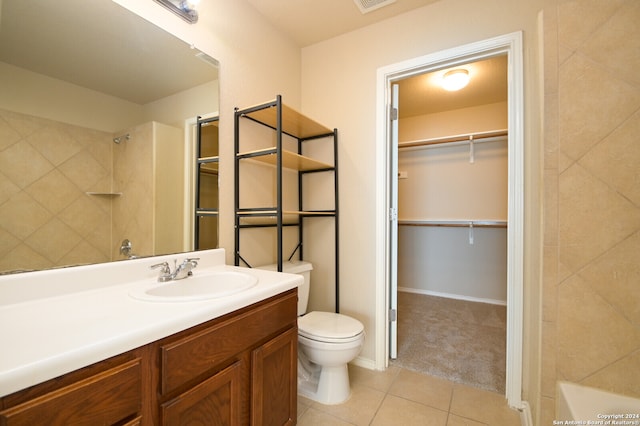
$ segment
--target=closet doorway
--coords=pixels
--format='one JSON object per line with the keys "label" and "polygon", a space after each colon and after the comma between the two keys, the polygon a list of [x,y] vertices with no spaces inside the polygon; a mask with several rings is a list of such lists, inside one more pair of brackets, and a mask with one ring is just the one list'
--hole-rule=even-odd
{"label": "closet doorway", "polygon": [[[505,392],[506,350],[508,168],[508,106],[507,55],[496,56],[412,76],[393,82],[398,94],[398,201],[397,310],[398,314],[397,355],[391,364],[498,393]],[[465,87],[447,87],[446,77],[467,78]]]}
{"label": "closet doorway", "polygon": [[[524,410],[526,405],[521,398],[522,385],[523,261],[523,210],[523,138],[523,95],[522,34],[517,32],[383,67],[378,70],[378,149],[384,160],[378,167],[384,177],[377,182],[378,188],[384,189],[385,199],[380,201],[379,223],[384,225],[380,230],[379,256],[386,261],[379,271],[378,292],[379,324],[384,332],[376,334],[378,354],[385,354],[385,366],[393,358],[397,349],[397,321],[404,313],[397,311],[398,281],[398,239],[399,219],[405,221],[402,226],[414,226],[445,234],[462,233],[468,247],[479,244],[483,231],[506,233],[506,249],[503,243],[497,243],[506,254],[506,275],[503,267],[493,272],[506,277],[506,343],[504,392],[511,407]],[[507,187],[506,214],[491,216],[475,211],[468,211],[472,217],[455,216],[435,217],[436,210],[430,210],[435,216],[400,217],[398,209],[398,183],[404,179],[404,173],[398,178],[398,172],[405,172],[407,183],[412,177],[412,170],[398,170],[398,117],[396,97],[392,88],[402,81],[415,76],[450,70],[493,58],[506,59],[507,77],[507,128],[489,129],[476,128],[471,131],[442,132],[419,137],[420,142],[447,143],[450,147],[426,148],[434,150],[453,150],[444,156],[462,158],[462,150],[468,166],[479,166],[481,156],[478,146],[482,144],[505,143],[497,140],[486,142],[475,141],[476,137],[504,138],[503,131],[507,130],[506,139]],[[472,294],[471,298],[495,302],[504,296],[504,287],[500,296]],[[457,198],[444,194],[460,205],[471,201],[468,189],[467,194]],[[451,141],[449,137],[461,135],[472,135],[473,142]],[[437,201],[443,197],[442,188],[437,186],[435,206],[433,200],[429,207],[442,208]],[[455,184],[465,179],[459,169],[448,179]],[[461,288],[448,287],[437,297],[460,293]],[[460,246],[450,250],[450,257],[462,254]],[[413,265],[419,276],[427,274],[418,265]],[[445,252],[445,246],[436,246],[435,252]],[[413,137],[406,137],[404,142],[412,142]],[[446,120],[434,120],[440,125]],[[441,255],[432,251],[429,256]],[[467,220],[464,225],[458,222]]]}

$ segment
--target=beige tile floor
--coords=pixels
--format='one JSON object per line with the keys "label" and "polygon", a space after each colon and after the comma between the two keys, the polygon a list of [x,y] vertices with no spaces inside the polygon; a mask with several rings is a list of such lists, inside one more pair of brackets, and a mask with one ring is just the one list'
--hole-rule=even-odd
{"label": "beige tile floor", "polygon": [[503,395],[452,382],[439,378],[392,366],[383,372],[373,371],[360,367],[349,365],[352,393],[350,399],[343,404],[330,406],[319,404],[300,396],[298,398],[298,426],[337,425],[408,426],[412,425],[429,426],[520,426],[519,413],[509,408]]}

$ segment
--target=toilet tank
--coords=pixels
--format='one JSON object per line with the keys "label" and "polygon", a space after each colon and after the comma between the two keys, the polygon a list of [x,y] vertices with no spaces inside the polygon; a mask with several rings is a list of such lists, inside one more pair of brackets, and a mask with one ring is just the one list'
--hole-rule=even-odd
{"label": "toilet tank", "polygon": [[[302,275],[304,279],[303,283],[298,286],[298,316],[306,314],[310,290],[310,273],[314,266],[310,262],[302,261],[288,261],[283,263],[283,272]],[[256,268],[277,271],[277,264],[272,264],[268,265],[260,266]]]}

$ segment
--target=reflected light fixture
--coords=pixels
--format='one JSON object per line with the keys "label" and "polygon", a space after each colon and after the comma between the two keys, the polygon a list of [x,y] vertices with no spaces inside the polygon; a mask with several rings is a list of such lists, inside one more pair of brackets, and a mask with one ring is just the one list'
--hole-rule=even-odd
{"label": "reflected light fixture", "polygon": [[456,91],[461,89],[465,87],[469,82],[470,78],[468,70],[460,68],[448,71],[443,75],[441,84],[444,89],[448,91]]}
{"label": "reflected light fixture", "polygon": [[198,4],[199,4],[200,0],[155,0],[155,1],[179,16],[186,21],[192,24],[198,22],[198,13],[196,9]]}

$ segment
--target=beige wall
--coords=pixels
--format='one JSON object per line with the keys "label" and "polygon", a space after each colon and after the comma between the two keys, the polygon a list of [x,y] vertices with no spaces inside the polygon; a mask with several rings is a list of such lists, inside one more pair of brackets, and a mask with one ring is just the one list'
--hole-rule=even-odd
{"label": "beige wall", "polygon": [[637,140],[640,127],[640,79],[635,71],[640,63],[640,3],[634,0],[591,1],[585,0],[548,0],[545,9],[545,115],[546,125],[544,167],[545,185],[544,268],[542,411],[541,424],[550,424],[554,417],[555,384],[557,380],[567,380],[640,398],[640,185],[640,145]]}
{"label": "beige wall", "polygon": [[[375,334],[375,224],[376,189],[374,185],[376,70],[385,65],[518,30],[524,31],[525,89],[525,197],[526,215],[525,310],[525,371],[524,398],[532,402],[537,424],[544,425],[552,417],[555,379],[566,378],[630,393],[637,393],[638,350],[637,291],[638,216],[637,181],[637,148],[633,148],[630,128],[637,123],[638,77],[627,73],[637,62],[637,35],[638,5],[636,1],[492,0],[481,2],[466,0],[444,0],[405,15],[302,49],[302,67],[299,50],[262,21],[244,2],[211,1],[203,4],[200,24],[190,27],[152,5],[148,6],[132,0],[118,0],[221,60],[221,141],[232,141],[232,107],[257,103],[281,92],[288,102],[324,124],[339,128],[340,134],[342,292],[343,310],[363,320],[369,337]],[[538,138],[541,84],[538,64],[537,17],[545,2],[545,145]],[[545,212],[544,247],[544,307],[539,306],[537,223],[541,207],[539,195],[543,188]],[[229,262],[233,245],[231,194],[225,188],[221,208],[221,246],[227,248]],[[541,324],[544,328],[542,392],[539,388],[537,331]],[[362,357],[375,358],[374,339],[368,338]],[[544,188],[540,187],[540,152],[544,146]],[[222,189],[233,174],[221,164]],[[231,146],[224,146],[221,156],[231,158]],[[543,411],[539,416],[538,395],[543,394]],[[624,37],[612,43],[608,35]],[[613,78],[612,71],[623,73]]]}
{"label": "beige wall", "polygon": [[47,119],[107,132],[113,132],[121,128],[128,127],[144,121],[144,110],[143,106],[63,81],[0,62],[0,108]]}
{"label": "beige wall", "polygon": [[125,0],[114,0],[220,61],[220,247],[226,249],[227,263],[232,264],[234,248],[233,211],[233,112],[235,107],[245,107],[274,99],[277,94],[282,94],[285,102],[296,109],[300,106],[300,48],[276,30],[252,7],[246,1],[208,0],[199,6],[199,22],[195,25],[190,25],[151,1]]}
{"label": "beige wall", "polygon": [[341,296],[343,312],[353,315],[365,323],[367,338],[361,357],[374,362],[376,355],[376,267],[376,196],[384,196],[375,185],[375,165],[378,160],[376,148],[376,72],[381,67],[454,47],[521,30],[524,34],[525,120],[525,283],[525,317],[527,321],[525,332],[525,399],[537,397],[537,382],[539,263],[539,224],[540,208],[539,191],[540,175],[539,96],[541,88],[538,66],[538,15],[542,8],[542,1],[493,0],[480,2],[468,0],[443,0],[420,9],[303,49],[302,66],[302,101],[303,111],[321,122],[338,128],[340,140],[341,240]]}
{"label": "beige wall", "polygon": [[[400,290],[496,303],[506,303],[507,287],[507,233],[505,228],[484,228],[416,226],[403,226],[402,221],[410,220],[507,221],[508,180],[507,159],[507,137],[500,140],[480,141],[474,144],[474,162],[470,165],[470,145],[466,143],[432,145],[425,147],[400,149],[398,155],[398,170],[407,174],[406,178],[398,179],[398,213],[400,224],[398,231],[398,285]],[[487,131],[507,129],[507,102],[492,104],[399,119],[399,138],[401,142]]]}

